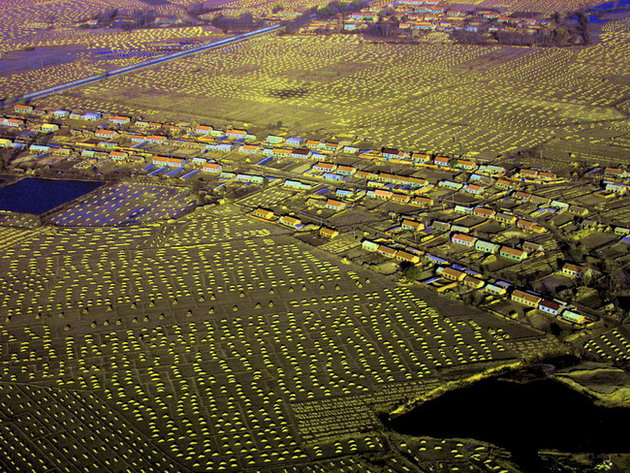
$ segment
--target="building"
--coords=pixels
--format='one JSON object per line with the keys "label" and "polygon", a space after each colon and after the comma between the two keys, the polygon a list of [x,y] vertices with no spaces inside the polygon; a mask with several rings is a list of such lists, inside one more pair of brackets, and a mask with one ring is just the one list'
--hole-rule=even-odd
{"label": "building", "polygon": [[494,254],[499,253],[500,245],[490,242],[478,239],[475,243],[474,247],[477,251]]}
{"label": "building", "polygon": [[572,310],[566,309],[562,311],[561,316],[563,319],[567,320],[576,324],[581,324],[579,325],[586,323],[586,317]]}
{"label": "building", "polygon": [[250,154],[255,154],[259,152],[260,151],[260,147],[255,145],[241,145],[238,152]]}
{"label": "building", "polygon": [[25,125],[24,124],[23,120],[16,119],[12,118],[3,118],[1,123],[4,127],[5,126],[16,128],[22,127]]}
{"label": "building", "polygon": [[402,262],[406,262],[414,264],[416,264],[420,262],[420,256],[407,252],[400,250],[398,250],[395,255],[396,259]]}
{"label": "building", "polygon": [[393,258],[396,256],[397,250],[384,245],[379,245],[376,251],[377,253],[381,255],[389,258]]}
{"label": "building", "polygon": [[298,147],[302,145],[304,142],[305,141],[301,138],[294,136],[287,139],[286,140],[286,144],[290,146]]}
{"label": "building", "polygon": [[485,192],[484,188],[478,185],[474,184],[467,184],[464,188],[463,186],[463,191],[473,195],[481,195]]}
{"label": "building", "polygon": [[310,184],[299,181],[287,179],[283,182],[283,187],[287,187],[296,189],[301,190],[308,190],[312,188],[312,185]]}
{"label": "building", "polygon": [[335,171],[337,169],[337,165],[332,163],[322,162],[320,162],[313,165],[312,169],[316,171],[323,172],[331,173]]}
{"label": "building", "polygon": [[272,144],[278,144],[283,142],[285,140],[282,137],[274,135],[268,135],[265,140],[267,143]]}
{"label": "building", "polygon": [[338,165],[336,172],[342,175],[349,176],[353,175],[356,171],[354,167],[342,165]]}
{"label": "building", "polygon": [[160,144],[164,143],[167,139],[165,136],[159,135],[150,135],[145,137],[145,141],[155,144]]}
{"label": "building", "polygon": [[293,229],[298,230],[304,227],[304,226],[300,220],[296,218],[289,216],[284,216],[280,217],[279,222],[281,224],[288,227]]}
{"label": "building", "polygon": [[499,256],[516,261],[521,261],[527,258],[527,253],[522,250],[513,248],[506,246],[502,246],[499,251]]}
{"label": "building", "polygon": [[361,244],[363,249],[367,251],[374,252],[378,250],[379,244],[369,240],[363,240]]}
{"label": "building", "polygon": [[573,278],[578,278],[582,277],[583,273],[583,271],[581,267],[574,264],[568,263],[567,263],[562,266],[561,272],[566,275]]}
{"label": "building", "polygon": [[167,157],[155,156],[152,160],[153,164],[162,166],[175,167],[183,167],[185,163],[185,159],[179,158]]}
{"label": "building", "polygon": [[479,217],[487,219],[493,219],[497,213],[495,210],[481,207],[477,207],[473,210],[472,214]]}
{"label": "building", "polygon": [[[100,129],[94,132],[95,137],[106,139],[110,139],[116,137],[118,134],[115,130]],[[144,139],[143,137],[139,137],[142,139],[139,141],[143,141]],[[135,136],[130,139],[134,141]]]}
{"label": "building", "polygon": [[246,138],[247,134],[247,130],[235,129],[230,129],[225,132],[226,136],[232,139],[242,139]]}
{"label": "building", "polygon": [[468,275],[462,271],[449,267],[439,267],[436,271],[439,275],[447,279],[455,281],[461,281]]}
{"label": "building", "polygon": [[554,316],[557,316],[561,307],[557,302],[544,299],[540,302],[540,303],[538,307],[539,310]]}
{"label": "building", "polygon": [[473,289],[478,289],[482,288],[485,284],[485,283],[486,282],[481,279],[468,275],[466,275],[462,281],[464,285]]}
{"label": "building", "polygon": [[21,113],[28,114],[33,112],[34,111],[34,107],[29,105],[19,104],[15,104],[13,107],[13,111],[17,113]]}
{"label": "building", "polygon": [[404,219],[401,224],[402,228],[406,230],[417,231],[422,231],[425,227],[423,223],[407,219]]}
{"label": "building", "polygon": [[120,125],[124,125],[130,123],[130,119],[129,117],[121,116],[114,116],[110,118],[109,117],[109,121],[114,124]]}
{"label": "building", "polygon": [[340,234],[338,230],[325,227],[321,227],[319,230],[320,236],[331,239],[336,237]]}
{"label": "building", "polygon": [[493,295],[502,296],[506,294],[507,293],[507,289],[506,287],[501,285],[492,284],[488,283],[484,288],[484,291],[488,293]]}
{"label": "building", "polygon": [[59,126],[56,124],[48,123],[44,123],[40,126],[40,130],[44,132],[54,132],[59,130]]}
{"label": "building", "polygon": [[439,167],[449,167],[452,160],[451,158],[444,156],[437,156],[434,160],[434,164],[435,164]]}
{"label": "building", "polygon": [[497,222],[508,225],[514,224],[517,220],[517,216],[506,213],[501,212],[497,212],[494,216],[494,218]]}
{"label": "building", "polygon": [[511,300],[515,301],[523,305],[531,307],[537,308],[542,300],[543,299],[539,296],[532,294],[519,290],[514,290],[511,295]]}
{"label": "building", "polygon": [[332,210],[339,211],[344,210],[346,207],[346,203],[342,201],[332,199],[328,199],[324,205],[324,207]]}
{"label": "building", "polygon": [[195,127],[194,132],[195,134],[202,135],[208,135],[212,132],[213,128],[212,126],[203,125],[199,125]]}
{"label": "building", "polygon": [[475,237],[468,235],[460,233],[455,233],[451,238],[451,242],[471,247],[474,245],[477,240]]}
{"label": "building", "polygon": [[222,171],[222,165],[218,163],[208,162],[206,162],[202,164],[202,170],[207,172],[216,173],[221,173]]}
{"label": "building", "polygon": [[256,217],[261,218],[265,220],[272,221],[276,219],[276,215],[270,210],[265,209],[261,208],[256,208],[256,209],[252,211],[252,215]]}

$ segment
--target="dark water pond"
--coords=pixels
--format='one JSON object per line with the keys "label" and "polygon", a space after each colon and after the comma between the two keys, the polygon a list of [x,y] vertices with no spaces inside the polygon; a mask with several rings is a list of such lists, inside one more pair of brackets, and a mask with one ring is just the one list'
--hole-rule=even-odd
{"label": "dark water pond", "polygon": [[626,432],[630,422],[630,409],[601,407],[594,404],[590,398],[557,381],[545,379],[523,383],[494,379],[479,381],[468,387],[449,392],[416,408],[412,411],[389,422],[389,426],[397,432],[410,435],[442,438],[455,437],[472,438],[492,443],[511,451],[514,460],[526,471],[545,471],[536,453],[541,449],[554,449],[567,452],[605,453],[612,452],[630,452],[630,438]]}
{"label": "dark water pond", "polygon": [[98,181],[55,180],[35,178],[26,178],[14,183],[0,188],[0,210],[5,210],[38,215],[46,212],[66,202],[81,196],[99,187],[105,183]]}

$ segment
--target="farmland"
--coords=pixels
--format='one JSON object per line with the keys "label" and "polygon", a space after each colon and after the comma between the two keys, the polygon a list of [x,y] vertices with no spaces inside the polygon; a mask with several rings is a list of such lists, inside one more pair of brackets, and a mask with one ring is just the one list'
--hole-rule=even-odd
{"label": "farmland", "polygon": [[[436,386],[455,367],[470,373],[555,349],[536,332],[500,319],[488,319],[461,306],[442,314],[404,287],[398,287],[365,270],[339,264],[330,257],[291,238],[276,226],[261,225],[232,207],[200,209],[168,225],[115,228],[50,228],[6,249],[0,259],[2,282],[0,341],[8,354],[0,368],[1,399],[23,398],[14,425],[21,431],[40,433],[42,440],[23,451],[23,456],[10,453],[1,460],[9,467],[36,461],[61,470],[68,465],[90,471],[90,461],[111,472],[116,464],[140,465],[148,457],[163,471],[182,471],[183,466],[212,472],[322,460],[341,453],[360,463],[360,452],[382,452],[385,440],[377,433],[358,434],[379,428],[373,412]],[[2,446],[23,444],[25,438],[12,429],[0,431]],[[133,455],[113,455],[114,444],[124,436]],[[59,418],[54,437],[46,435],[53,424],[35,418]],[[91,431],[108,435],[85,435],[85,421]],[[98,420],[90,421],[87,412],[99,412]],[[78,412],[79,421],[68,409]]]}
{"label": "farmland", "polygon": [[324,132],[359,137],[370,142],[437,152],[493,154],[531,148],[546,142],[562,158],[579,148],[588,157],[602,155],[604,148],[613,158],[625,154],[626,145],[608,139],[626,131],[629,127],[625,104],[630,88],[616,80],[628,66],[627,31],[619,25],[604,34],[601,43],[583,48],[550,48],[534,49],[500,46],[469,46],[449,44],[406,44],[367,41],[352,35],[267,37],[228,47],[222,51],[195,56],[120,78],[116,78],[47,100],[46,104],[52,106],[88,104],[102,110],[141,110],[151,115],[230,124],[248,123],[260,128],[279,121],[295,132]]}

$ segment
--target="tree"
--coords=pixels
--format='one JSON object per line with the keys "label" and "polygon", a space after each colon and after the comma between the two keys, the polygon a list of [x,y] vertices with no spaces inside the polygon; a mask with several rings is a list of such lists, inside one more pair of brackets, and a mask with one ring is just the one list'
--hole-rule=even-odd
{"label": "tree", "polygon": [[400,265],[403,270],[403,276],[407,279],[411,281],[417,281],[421,276],[421,269],[412,264],[408,264],[404,265]]}
{"label": "tree", "polygon": [[276,4],[272,9],[272,13],[277,13],[285,8],[280,4]]}

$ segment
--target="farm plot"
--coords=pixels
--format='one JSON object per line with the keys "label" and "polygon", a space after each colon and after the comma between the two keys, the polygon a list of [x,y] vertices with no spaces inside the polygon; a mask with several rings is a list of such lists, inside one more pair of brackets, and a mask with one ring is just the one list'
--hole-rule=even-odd
{"label": "farm plot", "polygon": [[119,226],[145,224],[155,221],[176,218],[196,207],[195,199],[188,189],[157,186],[121,183],[100,190],[88,196],[79,203],[66,207],[48,218],[52,224],[67,226]]}
{"label": "farm plot", "polygon": [[[442,315],[406,288],[379,281],[376,274],[344,265],[286,235],[274,234],[276,227],[235,213],[236,206],[215,211],[205,210],[157,227],[139,227],[54,229],[22,245],[10,248],[0,256],[0,283],[7,288],[0,297],[0,379],[22,389],[23,383],[55,386],[56,403],[46,404],[52,412],[75,405],[72,397],[91,410],[104,413],[98,420],[112,435],[113,444],[123,424],[111,425],[113,411],[140,434],[136,451],[144,458],[144,441],[152,447],[151,456],[163,452],[162,471],[208,470],[221,471],[284,465],[365,451],[380,452],[386,447],[378,434],[358,433],[365,420],[337,422],[357,396],[370,405],[392,404],[442,382],[441,373],[459,367],[470,373],[515,359],[515,350],[507,345],[540,337],[533,332],[503,321],[504,330],[497,331],[492,320],[487,323]],[[53,455],[40,425],[21,417],[23,441],[40,437],[41,441],[28,444],[50,467],[74,469],[94,452],[80,438],[72,448],[67,437],[78,435],[69,424],[64,432],[68,455]],[[106,442],[100,446],[101,458],[124,463],[130,461]],[[326,422],[315,425],[306,421],[310,410],[317,421],[318,401],[327,409]],[[344,436],[340,441],[304,443],[304,438],[323,439],[332,428]],[[22,439],[0,435],[4,450]],[[41,406],[26,404],[32,418]]]}
{"label": "farm plot", "polygon": [[[630,92],[630,87],[614,81],[610,77],[628,66],[624,31],[613,31],[600,44],[580,49],[538,49],[502,54],[504,48],[511,52],[514,47],[384,43],[367,41],[352,35],[265,37],[185,59],[81,89],[71,94],[72,98],[99,103],[109,110],[118,106],[139,109],[157,116],[203,120],[219,124],[249,123],[263,127],[279,121],[297,132],[315,132],[322,129],[335,133],[361,137],[375,143],[411,149],[458,153],[495,153],[528,148],[553,140],[560,140],[565,150],[582,144],[584,133],[620,134],[617,128],[627,121],[623,112],[614,107]],[[485,67],[475,68],[470,64],[481,64]]]}

